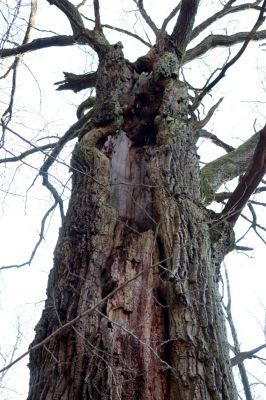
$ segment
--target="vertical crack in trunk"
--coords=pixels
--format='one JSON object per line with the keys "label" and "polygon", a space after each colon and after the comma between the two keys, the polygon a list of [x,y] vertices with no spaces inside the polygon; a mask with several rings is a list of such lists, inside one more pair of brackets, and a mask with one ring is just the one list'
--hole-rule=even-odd
{"label": "vertical crack in trunk", "polygon": [[194,134],[190,118],[186,85],[176,79],[177,60],[171,52],[156,60],[153,73],[139,75],[124,59],[121,48],[114,46],[101,62],[98,71],[96,107],[92,119],[92,129],[81,137],[72,158],[73,185],[69,208],[55,251],[54,267],[50,274],[45,309],[36,328],[36,344],[58,327],[88,309],[114,289],[143,271],[139,277],[117,292],[94,314],[83,318],[54,338],[44,347],[31,354],[30,365],[31,375],[29,400],[82,399],[126,399],[161,400],[166,399],[199,400],[235,400],[235,391],[230,368],[226,337],[218,290],[218,272],[214,265],[225,251],[222,227],[217,240],[210,233],[210,215],[200,203],[199,169]]}

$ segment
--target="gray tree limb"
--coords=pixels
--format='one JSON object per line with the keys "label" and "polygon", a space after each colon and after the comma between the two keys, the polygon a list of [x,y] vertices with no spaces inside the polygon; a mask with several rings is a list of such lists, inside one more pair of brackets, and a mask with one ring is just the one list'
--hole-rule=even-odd
{"label": "gray tree limb", "polygon": [[58,47],[70,46],[76,43],[76,39],[73,36],[61,35],[59,36],[55,36],[35,39],[28,43],[12,48],[8,48],[0,50],[0,58],[5,58],[20,55],[29,52],[46,48],[59,46]]}
{"label": "gray tree limb", "polygon": [[[232,35],[210,35],[206,37],[203,41],[193,48],[187,51],[184,57],[184,63],[187,63],[195,59],[200,57],[206,53],[210,50],[217,47],[230,47],[233,45],[244,42],[247,39],[250,32],[239,32]],[[253,41],[257,41],[261,40],[266,39],[266,30],[257,31],[253,36],[251,40]]]}
{"label": "gray tree limb", "polygon": [[191,36],[191,39],[193,39],[199,35],[199,34],[213,23],[227,15],[233,13],[244,11],[244,10],[257,9],[257,7],[262,1],[263,0],[258,0],[253,3],[250,3],[242,4],[232,7],[232,4],[237,0],[229,0],[225,5],[222,10],[221,10],[214,14],[210,17],[205,20],[200,24],[196,27],[194,29]]}
{"label": "gray tree limb", "polygon": [[199,4],[199,0],[182,0],[180,10],[175,27],[174,26],[173,32],[171,36],[176,45],[177,49],[182,53],[184,52],[190,40],[191,35],[193,27]]}
{"label": "gray tree limb", "polygon": [[209,163],[201,169],[201,174],[203,182],[204,189],[209,193],[215,193],[221,186],[223,184],[244,173],[248,165],[252,159],[254,152],[260,136],[260,132],[258,132],[250,138],[236,149],[224,155]]}

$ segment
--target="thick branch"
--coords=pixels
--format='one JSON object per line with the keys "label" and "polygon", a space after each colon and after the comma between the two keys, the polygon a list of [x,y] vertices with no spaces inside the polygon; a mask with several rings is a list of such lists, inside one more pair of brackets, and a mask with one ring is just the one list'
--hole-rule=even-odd
{"label": "thick branch", "polygon": [[241,178],[239,183],[237,187],[228,201],[222,213],[222,217],[224,217],[230,223],[234,224],[239,216],[242,210],[246,204],[249,198],[261,181],[266,171],[266,124],[259,134],[259,140],[249,166],[245,174]]}
{"label": "thick branch", "polygon": [[[82,17],[76,6],[73,5],[70,1],[66,0],[47,0],[49,4],[55,5],[59,9],[65,14],[68,19],[72,29],[74,36],[79,43],[87,42],[99,55],[103,54],[109,46],[109,44],[103,33],[96,29],[92,30],[86,29],[83,22]],[[99,19],[96,15],[97,19],[95,27],[99,25]],[[97,15],[97,0],[96,2],[96,13]]]}
{"label": "thick branch", "polygon": [[161,29],[161,30],[165,31],[168,24],[171,20],[172,19],[173,19],[180,9],[181,5],[181,1],[171,12],[165,19],[163,22]]}
{"label": "thick branch", "polygon": [[[207,52],[212,49],[218,47],[230,47],[233,45],[244,42],[250,34],[250,32],[239,32],[232,35],[210,35],[203,40],[203,41],[193,48],[187,51],[184,58],[184,62],[186,63],[200,57]],[[266,38],[266,30],[262,30],[255,33],[251,39],[251,41],[257,41],[262,40]]]}
{"label": "thick branch", "polygon": [[47,0],[49,4],[54,5],[58,8],[65,14],[68,19],[72,29],[73,33],[74,37],[75,36],[79,35],[81,31],[85,28],[84,25],[82,18],[78,10],[70,1],[66,0]]}
{"label": "thick branch", "polygon": [[204,186],[207,186],[211,192],[215,193],[220,187],[223,184],[244,173],[246,169],[248,164],[251,160],[253,156],[254,152],[260,136],[260,132],[258,132],[249,139],[235,150],[227,154],[222,156],[215,160],[209,163],[201,169],[201,175],[203,180]]}
{"label": "thick branch", "polygon": [[176,48],[182,53],[184,52],[189,42],[198,8],[199,0],[182,0],[180,11],[175,27],[171,36],[176,45]]}
{"label": "thick branch", "polygon": [[41,38],[35,39],[29,43],[24,44],[10,49],[2,49],[0,53],[0,58],[4,58],[14,56],[20,55],[25,53],[41,49],[46,48],[58,46],[60,47],[73,45],[76,41],[73,36],[61,35],[63,36],[54,36],[45,38]]}

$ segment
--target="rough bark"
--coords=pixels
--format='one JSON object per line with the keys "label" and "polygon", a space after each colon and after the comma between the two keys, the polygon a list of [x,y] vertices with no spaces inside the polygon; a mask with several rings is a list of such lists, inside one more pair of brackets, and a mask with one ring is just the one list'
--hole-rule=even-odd
{"label": "rough bark", "polygon": [[50,274],[45,309],[36,328],[36,344],[57,328],[92,306],[115,288],[141,271],[142,275],[118,292],[91,316],[85,317],[50,340],[49,344],[31,354],[30,363],[31,374],[29,400],[82,399],[136,399],[229,400],[237,399],[231,371],[226,334],[218,289],[220,262],[232,243],[232,233],[228,224],[216,221],[216,217],[201,204],[200,176],[193,129],[186,86],[177,79],[178,59],[172,52],[165,52],[155,60],[151,74],[139,73],[124,60],[121,46],[110,47],[108,53],[101,59],[97,75],[96,102],[90,123],[91,129],[81,136],[72,157],[73,185],[69,207],[55,251],[54,266]]}

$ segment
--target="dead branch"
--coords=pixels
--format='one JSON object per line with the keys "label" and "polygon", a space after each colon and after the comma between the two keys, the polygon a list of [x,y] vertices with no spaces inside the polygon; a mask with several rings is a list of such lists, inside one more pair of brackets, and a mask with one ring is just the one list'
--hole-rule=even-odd
{"label": "dead branch", "polygon": [[[251,204],[252,203],[248,203],[248,207],[250,211],[252,216],[252,220],[251,220],[247,217],[245,215],[241,214],[241,217],[250,223],[250,226],[247,232],[252,228],[253,229],[255,233],[264,244],[266,244],[266,242],[265,240],[258,231],[257,228],[265,232],[266,232],[266,227],[265,227],[261,225],[257,222],[257,216],[254,209]],[[238,240],[238,241],[242,240],[242,239],[245,235]]]}
{"label": "dead branch", "polygon": [[247,246],[242,246],[236,245],[235,248],[236,251],[244,252],[248,251],[252,251],[255,249]]}
{"label": "dead branch", "polygon": [[55,82],[55,85],[59,85],[57,89],[58,91],[63,90],[72,90],[76,93],[84,89],[91,88],[95,86],[96,84],[97,72],[92,72],[84,74],[77,75],[73,73],[65,72],[63,72],[65,79],[61,81],[57,82]]}
{"label": "dead branch", "polygon": [[[235,149],[234,147],[226,143],[220,139],[214,134],[204,129],[200,129],[198,133],[199,133],[199,137],[207,138],[211,140],[214,144],[222,148],[228,153],[234,151]],[[219,192],[218,194],[220,194]]]}

